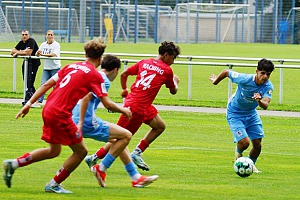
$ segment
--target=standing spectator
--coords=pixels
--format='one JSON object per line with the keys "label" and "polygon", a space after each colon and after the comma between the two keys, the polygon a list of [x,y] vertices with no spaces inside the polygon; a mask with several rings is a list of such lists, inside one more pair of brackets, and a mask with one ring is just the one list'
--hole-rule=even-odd
{"label": "standing spectator", "polygon": [[[165,41],[161,45],[158,50],[159,55],[155,58],[146,59],[138,62],[121,73],[121,84],[123,91],[121,95],[125,97],[124,102],[124,107],[129,107],[132,112],[132,117],[129,121],[125,115],[121,115],[118,122],[118,125],[128,130],[133,134],[135,134],[143,123],[147,124],[151,128],[139,143],[131,154],[131,156],[135,164],[140,168],[147,171],[151,168],[143,161],[141,155],[154,140],[164,131],[166,126],[165,123],[159,115],[157,109],[152,104],[162,85],[165,85],[173,95],[177,93],[179,80],[178,76],[174,75],[171,66],[176,58],[180,53],[180,48],[173,43]],[[94,155],[85,157],[85,161],[91,160],[95,163],[99,158],[103,158],[112,144],[108,143],[104,147],[100,148]],[[127,84],[127,79],[129,75],[136,76],[136,80],[131,87],[131,91],[128,95]],[[122,160],[122,155],[119,156]]]}
{"label": "standing spectator", "polygon": [[[30,34],[28,30],[24,29],[22,32],[22,40],[12,49],[11,54],[13,57],[17,57],[18,55],[25,56],[35,56],[36,53],[38,49],[38,45],[34,39],[30,37]],[[28,74],[26,74],[27,78],[27,87],[24,101],[22,103],[24,106],[26,103],[31,97],[35,92],[35,89],[34,84],[37,72],[40,65],[40,59],[30,59],[29,57],[28,62]],[[24,60],[22,66],[22,71],[23,79],[24,81]]]}
{"label": "standing spectator", "polygon": [[[259,106],[264,109],[267,109],[272,97],[272,93],[274,89],[272,84],[269,79],[271,74],[274,69],[274,64],[270,61],[262,58],[258,63],[256,74],[244,74],[229,70],[224,70],[216,77],[213,73],[210,77],[211,82],[215,85],[227,77],[234,83],[238,84],[236,91],[229,100],[227,107],[227,121],[234,137],[234,142],[238,142],[235,151],[235,160],[240,157],[242,157],[243,152],[249,147],[251,141],[252,145],[252,149],[250,150],[249,157],[255,164],[260,154],[262,145],[261,143],[264,133],[262,122],[257,112],[256,107]],[[256,174],[260,172],[255,165],[253,170]]]}
{"label": "standing spectator", "polygon": [[[73,110],[73,114],[72,118],[77,125],[81,117],[84,116],[84,121],[82,129],[82,133],[84,138],[91,138],[98,141],[108,142],[108,141],[112,142],[112,146],[116,146],[116,141],[127,137],[131,139],[132,134],[127,130],[115,124],[104,121],[96,116],[96,111],[101,100],[98,98],[91,92],[78,102]],[[117,156],[122,152],[123,154],[121,158],[127,172],[131,178],[133,187],[142,187],[146,186],[156,180],[158,177],[157,175],[151,176],[143,176],[139,173],[131,159],[129,151],[125,150],[126,146],[121,145],[116,148],[121,151],[117,154],[113,155],[111,153],[114,147],[111,147],[107,155],[104,157],[99,165],[96,165],[96,163],[91,161],[86,161],[90,170],[93,172],[97,179],[100,186],[102,187],[106,187],[105,180],[106,175],[106,171],[111,165],[114,161]],[[121,66],[121,62],[116,56],[110,55],[106,55],[102,61],[101,68],[99,72],[102,76],[104,80],[107,92],[112,82],[115,79]],[[86,113],[81,112],[84,110],[86,110]],[[88,109],[82,109],[86,107]]]}
{"label": "standing spectator", "polygon": [[109,14],[105,14],[104,25],[105,23],[106,34],[108,38],[108,40],[107,38],[108,43],[113,43],[113,23],[112,18],[109,17]]}
{"label": "standing spectator", "polygon": [[[56,41],[54,39],[54,33],[51,29],[46,32],[46,41],[41,44],[38,51],[37,51],[35,55],[37,56],[56,57],[60,57],[60,44]],[[44,68],[42,76],[41,85],[42,85],[49,79],[54,75],[57,73],[61,66],[61,60],[44,59]],[[44,94],[38,99],[37,103],[39,104],[43,103],[44,98]]]}
{"label": "standing spectator", "polygon": [[[42,139],[50,145],[48,147],[37,149],[29,153],[26,153],[21,156],[11,160],[6,160],[3,162],[4,174],[4,179],[7,186],[11,188],[11,178],[17,168],[22,167],[47,159],[51,159],[59,156],[63,145],[67,145],[71,148],[72,152],[71,156],[65,161],[54,177],[45,187],[45,192],[64,193],[73,193],[61,187],[61,183],[76,169],[87,154],[87,149],[83,141],[81,130],[83,124],[83,120],[79,121],[77,127],[72,119],[72,110],[78,101],[91,91],[98,97],[106,108],[116,112],[121,112],[128,117],[132,117],[129,109],[120,107],[108,98],[104,85],[104,81],[102,77],[99,73],[96,68],[101,64],[102,56],[106,47],[102,40],[99,38],[87,42],[84,46],[86,61],[73,63],[66,66],[39,88],[16,116],[16,119],[23,117],[28,113],[31,105],[43,94],[55,85],[54,89],[49,95],[46,103],[43,109],[42,115],[44,123],[43,128]],[[124,138],[117,141],[127,146],[130,140]]]}

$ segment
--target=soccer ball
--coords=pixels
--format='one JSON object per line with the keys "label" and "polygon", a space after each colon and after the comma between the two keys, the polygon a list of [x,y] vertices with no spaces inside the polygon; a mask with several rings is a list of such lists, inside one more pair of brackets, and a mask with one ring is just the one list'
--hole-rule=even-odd
{"label": "soccer ball", "polygon": [[235,173],[241,177],[246,177],[250,176],[253,172],[253,168],[254,164],[252,160],[250,158],[246,157],[241,157],[237,159],[234,164],[234,169]]}

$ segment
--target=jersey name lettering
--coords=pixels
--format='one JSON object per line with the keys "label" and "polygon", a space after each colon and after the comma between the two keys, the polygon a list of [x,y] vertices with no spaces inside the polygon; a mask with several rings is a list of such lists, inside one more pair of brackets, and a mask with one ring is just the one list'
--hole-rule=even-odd
{"label": "jersey name lettering", "polygon": [[163,75],[164,72],[165,71],[160,68],[156,66],[145,63],[146,64],[143,64],[142,68],[154,71],[158,72],[160,75]]}
{"label": "jersey name lettering", "polygon": [[67,67],[70,68],[78,69],[86,73],[89,73],[91,71],[88,67],[80,65],[74,64],[72,64]]}

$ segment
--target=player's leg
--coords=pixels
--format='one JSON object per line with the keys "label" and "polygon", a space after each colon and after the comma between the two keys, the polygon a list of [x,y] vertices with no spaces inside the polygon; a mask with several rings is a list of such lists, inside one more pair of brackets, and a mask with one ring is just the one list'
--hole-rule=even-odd
{"label": "player's leg", "polygon": [[87,149],[83,141],[81,142],[73,145],[69,145],[73,152],[69,158],[64,162],[62,166],[57,172],[53,179],[48,183],[46,184],[45,189],[46,192],[63,193],[71,193],[73,192],[64,189],[60,184],[62,182],[76,169],[85,157],[87,154]]}
{"label": "player's leg", "polygon": [[150,131],[148,131],[144,137],[139,143],[134,150],[131,155],[132,155],[133,160],[138,167],[144,170],[150,170],[150,168],[145,162],[141,156],[141,155],[158,136],[164,131],[166,127],[165,123],[162,119],[158,114],[156,109],[152,106],[148,111],[146,116],[144,118],[144,123],[150,126],[151,127]]}
{"label": "player's leg", "polygon": [[245,126],[242,120],[242,117],[233,117],[229,115],[227,115],[227,121],[234,138],[234,142],[237,143],[235,150],[235,160],[238,158],[243,156],[243,151],[247,149],[250,143],[250,141],[248,135],[246,131]]}
{"label": "player's leg", "polygon": [[49,148],[43,148],[37,149],[29,153],[26,153],[19,157],[15,159],[9,160],[5,160],[3,163],[3,167],[4,171],[3,175],[5,182],[8,187],[11,187],[11,182],[12,176],[17,168],[26,166],[31,164],[32,163],[41,161],[46,159],[50,159],[56,157],[60,154],[61,150],[61,145],[59,144],[49,144]]}
{"label": "player's leg", "polygon": [[88,165],[89,169],[96,164],[99,159],[103,159],[105,157],[109,150],[112,145],[112,143],[108,142],[104,145],[104,146],[97,150],[94,154],[86,156],[85,159],[86,164]]}
{"label": "player's leg", "polygon": [[106,187],[105,180],[106,175],[106,171],[120,154],[121,154],[129,143],[131,139],[132,135],[131,132],[115,124],[109,123],[109,137],[108,141],[112,143],[111,147],[105,157],[104,157],[99,165],[94,165],[91,169],[94,174],[96,177],[100,186],[102,187]]}
{"label": "player's leg", "polygon": [[[261,119],[260,118],[257,114],[256,116],[254,116],[248,120],[248,125],[247,132],[252,143],[252,147],[249,154],[249,158],[256,164],[258,158],[261,152],[262,144],[261,142],[263,137],[264,137],[264,132]],[[254,166],[253,172],[256,173],[260,173],[260,171]]]}
{"label": "player's leg", "polygon": [[144,187],[150,184],[158,178],[158,176],[156,175],[148,176],[144,176],[139,173],[134,164],[130,155],[128,147],[124,149],[124,151],[120,154],[120,158],[123,163],[125,167],[125,169],[129,175],[132,181],[132,186],[135,187]]}

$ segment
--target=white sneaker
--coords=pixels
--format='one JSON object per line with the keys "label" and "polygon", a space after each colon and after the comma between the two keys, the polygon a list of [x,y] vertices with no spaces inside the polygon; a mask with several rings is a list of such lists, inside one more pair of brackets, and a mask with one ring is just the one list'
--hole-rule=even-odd
{"label": "white sneaker", "polygon": [[253,173],[261,173],[256,167],[253,163]]}

